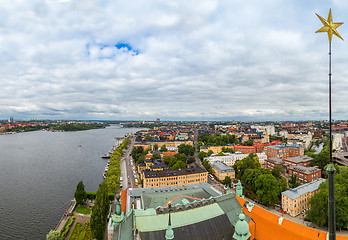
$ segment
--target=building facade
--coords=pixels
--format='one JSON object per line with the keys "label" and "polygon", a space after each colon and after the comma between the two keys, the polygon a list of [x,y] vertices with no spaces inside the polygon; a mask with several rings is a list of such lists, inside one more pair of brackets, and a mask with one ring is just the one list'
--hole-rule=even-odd
{"label": "building facade", "polygon": [[302,213],[303,213],[310,208],[309,202],[309,198],[317,192],[319,191],[319,187],[321,183],[325,181],[325,179],[320,178],[316,180],[309,183],[304,184],[296,188],[285,191],[281,193],[282,209],[288,213],[289,215],[294,217]]}
{"label": "building facade", "polygon": [[265,147],[265,151],[268,158],[275,157],[281,158],[282,159],[286,159],[295,156],[303,156],[304,154],[304,149],[302,146],[295,144],[290,144],[282,143],[282,144],[270,146]]}
{"label": "building facade", "polygon": [[321,170],[316,166],[312,167],[296,166],[289,166],[288,169],[288,173],[291,175],[297,175],[299,179],[305,183],[313,181],[317,179],[321,178]]}
{"label": "building facade", "polygon": [[226,177],[230,177],[230,178],[232,181],[235,177],[235,171],[232,166],[227,166],[227,165],[219,161],[214,162],[216,163],[211,164],[212,170],[213,170],[213,174],[220,180],[223,181]]}
{"label": "building facade", "polygon": [[143,187],[146,188],[167,187],[172,186],[184,186],[188,184],[199,184],[207,181],[208,177],[208,172],[204,169],[198,166],[194,166],[194,167],[182,169],[172,170],[171,169],[160,171],[154,171],[146,169],[142,172],[143,178]]}

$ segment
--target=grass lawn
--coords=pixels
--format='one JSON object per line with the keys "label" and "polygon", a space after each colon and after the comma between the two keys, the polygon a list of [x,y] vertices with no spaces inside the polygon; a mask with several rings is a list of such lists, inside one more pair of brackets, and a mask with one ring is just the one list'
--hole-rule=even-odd
{"label": "grass lawn", "polygon": [[86,223],[84,227],[81,223],[77,223],[74,228],[72,233],[69,239],[70,240],[80,240],[91,239],[91,234],[90,230],[89,223]]}
{"label": "grass lawn", "polygon": [[87,215],[91,213],[91,209],[86,207],[87,206],[80,205],[76,210],[76,212],[81,214],[85,214]]}

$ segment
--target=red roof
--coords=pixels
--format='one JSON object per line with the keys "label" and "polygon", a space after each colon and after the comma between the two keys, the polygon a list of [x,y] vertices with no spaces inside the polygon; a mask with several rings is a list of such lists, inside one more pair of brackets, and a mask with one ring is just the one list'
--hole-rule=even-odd
{"label": "red roof", "polygon": [[238,144],[234,146],[236,147],[234,148],[239,148],[244,149],[242,148],[247,149],[253,149],[256,147],[252,146],[245,146]]}

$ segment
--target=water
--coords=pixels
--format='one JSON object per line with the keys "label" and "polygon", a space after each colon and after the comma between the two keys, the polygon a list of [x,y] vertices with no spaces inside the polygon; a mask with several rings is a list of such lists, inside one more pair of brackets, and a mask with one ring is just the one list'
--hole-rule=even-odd
{"label": "water", "polygon": [[107,160],[101,159],[101,155],[110,151],[115,141],[114,136],[122,137],[127,133],[135,132],[139,129],[130,129],[113,126],[103,129],[74,132],[51,132],[41,131],[15,134],[11,135],[0,135],[0,240],[23,239],[46,239],[46,235],[50,230],[55,228],[62,215],[69,205],[72,198],[78,182],[82,180],[85,186],[86,191],[96,191],[99,185],[103,180],[102,176]]}

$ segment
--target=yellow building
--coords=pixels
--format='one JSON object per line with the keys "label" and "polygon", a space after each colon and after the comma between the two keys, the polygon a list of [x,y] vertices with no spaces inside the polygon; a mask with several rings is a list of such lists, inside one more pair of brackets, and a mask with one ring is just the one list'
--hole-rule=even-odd
{"label": "yellow building", "polygon": [[143,179],[143,173],[142,175],[143,170],[147,169],[153,171],[161,171],[169,169],[167,168],[169,167],[160,160],[158,159],[151,159],[149,160],[145,160],[145,162],[137,165],[138,171],[138,172],[140,175],[141,179]]}
{"label": "yellow building", "polygon": [[234,146],[230,145],[227,145],[223,146],[202,146],[200,147],[200,151],[202,151],[208,153],[209,149],[210,150],[214,153],[218,153],[222,152],[222,148],[228,148],[234,150]]}
{"label": "yellow building", "polygon": [[198,166],[194,167],[174,170],[153,171],[146,169],[142,172],[143,182],[143,187],[146,188],[166,187],[171,186],[184,186],[188,184],[199,184],[205,182],[207,182],[208,172],[204,169]]}
{"label": "yellow building", "polygon": [[219,180],[223,181],[227,176],[231,178],[231,180],[235,178],[235,170],[230,166],[228,166],[222,162],[218,161],[215,162],[211,164],[211,165],[213,172],[213,173]]}
{"label": "yellow building", "polygon": [[310,182],[302,185],[296,188],[285,191],[281,193],[282,199],[282,207],[283,211],[285,211],[290,215],[294,217],[302,213],[303,213],[310,208],[309,202],[309,198],[317,192],[319,191],[319,187],[321,183],[325,181],[325,179],[320,178]]}

